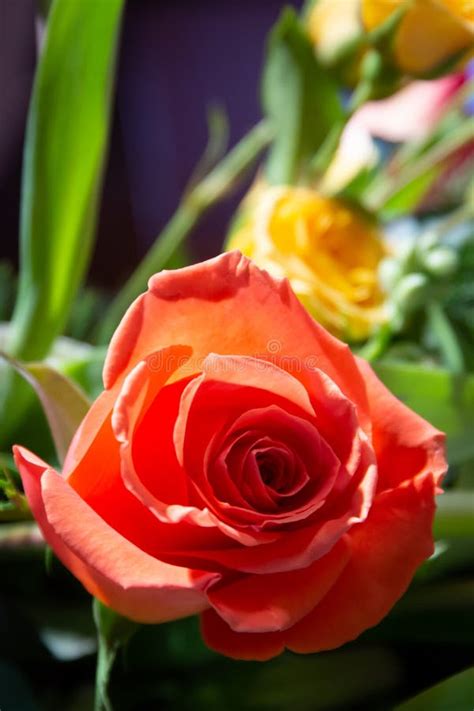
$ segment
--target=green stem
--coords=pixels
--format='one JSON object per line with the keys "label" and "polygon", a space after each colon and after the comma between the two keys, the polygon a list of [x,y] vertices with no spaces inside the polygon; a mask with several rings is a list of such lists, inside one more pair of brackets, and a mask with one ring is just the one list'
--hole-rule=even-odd
{"label": "green stem", "polygon": [[340,144],[341,139],[344,129],[347,124],[348,118],[335,124],[329,132],[320,147],[311,161],[309,168],[309,177],[310,183],[319,178],[322,178],[335,156]]}
{"label": "green stem", "polygon": [[105,640],[99,638],[97,656],[95,695],[94,711],[113,711],[108,691],[108,682],[115,658],[119,647],[116,643],[110,647]]}
{"label": "green stem", "polygon": [[137,624],[119,615],[96,599],[93,600],[93,615],[97,630],[97,641],[98,645],[96,674],[94,711],[113,711],[108,691],[109,679],[117,653],[122,646],[126,644],[137,628]]}
{"label": "green stem", "polygon": [[357,352],[358,355],[369,362],[373,362],[381,358],[381,357],[389,345],[393,334],[392,330],[389,324],[383,324],[374,334]]}
{"label": "green stem", "polygon": [[352,117],[358,109],[375,96],[376,84],[377,79],[382,67],[378,53],[373,50],[371,50],[364,60],[362,75],[352,94],[343,120],[335,124],[329,132],[312,160],[310,165],[309,176],[311,180],[322,178],[329,167],[338,150],[344,130]]}
{"label": "green stem", "polygon": [[366,207],[372,211],[377,212],[389,201],[391,197],[400,191],[403,187],[437,167],[444,160],[464,145],[472,140],[472,123],[467,122],[420,156],[416,156],[406,164],[398,166],[395,177],[387,175],[380,179],[380,184],[373,188],[370,195],[366,201]]}
{"label": "green stem", "polygon": [[193,228],[209,207],[224,197],[234,186],[238,179],[242,176],[271,141],[272,133],[268,122],[262,121],[249,132],[222,160],[211,172],[191,189],[182,200],[175,213],[142,261],[111,304],[103,320],[97,335],[97,342],[103,344],[108,342],[128,306],[145,288],[149,278],[165,266],[183,243]]}

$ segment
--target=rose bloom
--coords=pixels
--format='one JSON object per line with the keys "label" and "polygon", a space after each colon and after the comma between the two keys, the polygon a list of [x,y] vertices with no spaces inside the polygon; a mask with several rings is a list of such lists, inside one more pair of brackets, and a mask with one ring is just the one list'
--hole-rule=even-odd
{"label": "rose bloom", "polygon": [[[474,38],[474,18],[472,0],[414,0],[403,18],[395,36],[394,52],[397,63],[406,73],[416,75],[430,72],[459,54],[472,49]],[[361,5],[363,23],[367,30],[377,29],[397,9],[404,4],[404,0],[362,0]]]}
{"label": "rose bloom", "polygon": [[[392,50],[395,62],[404,73],[416,76],[422,76],[439,69],[447,62],[472,49],[474,38],[474,18],[472,0],[412,0],[395,33]],[[308,18],[308,30],[322,59],[330,61],[335,58],[339,49],[365,31],[377,30],[396,10],[407,4],[404,0],[318,0]]]}
{"label": "rose bloom", "polygon": [[349,340],[366,339],[375,328],[386,320],[387,316],[384,306],[384,297],[378,281],[378,267],[386,252],[382,238],[374,222],[338,200],[325,197],[313,190],[299,187],[266,187],[260,185],[253,189],[241,208],[241,216],[230,237],[228,247],[237,249],[275,276],[288,277],[294,292],[312,315],[334,334]]}
{"label": "rose bloom", "polygon": [[431,527],[439,483],[445,469],[443,435],[393,397],[377,379],[370,367],[309,317],[285,281],[273,279],[235,251],[178,271],[164,271],[151,278],[148,291],[132,304],[111,342],[104,368],[105,390],[94,403],[74,437],[61,475],[23,447],[15,447],[15,456],[29,503],[49,545],[89,592],[121,614],[139,622],[158,623],[201,612],[203,638],[213,648],[231,657],[263,660],[277,655],[286,647],[299,653],[335,648],[380,621],[406,589],[417,567],[433,550]]}

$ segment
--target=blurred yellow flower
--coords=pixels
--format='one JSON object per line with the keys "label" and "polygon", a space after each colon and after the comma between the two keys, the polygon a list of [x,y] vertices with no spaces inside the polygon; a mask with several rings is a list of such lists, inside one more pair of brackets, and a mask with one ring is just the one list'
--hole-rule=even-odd
{"label": "blurred yellow flower", "polygon": [[324,60],[331,62],[339,49],[361,33],[360,8],[360,0],[316,0],[307,20],[308,31],[320,57]]}
{"label": "blurred yellow flower", "polygon": [[385,253],[383,241],[376,227],[369,219],[337,200],[324,197],[310,189],[298,187],[267,187],[259,185],[252,190],[242,206],[238,221],[230,237],[227,249],[237,249],[274,275],[288,277],[297,296],[313,316],[336,335],[352,340],[359,340],[368,337],[375,327],[386,320],[383,295],[378,280],[378,266]]}
{"label": "blurred yellow flower", "polygon": [[474,0],[317,0],[308,18],[308,30],[320,57],[330,62],[334,59],[340,48],[366,31],[371,31],[381,26],[397,9],[406,7],[406,11],[395,33],[392,51],[395,62],[404,73],[411,75],[425,75],[440,67],[446,62],[473,47],[474,37]]}
{"label": "blurred yellow flower", "polygon": [[406,3],[408,8],[396,33],[394,50],[397,63],[407,74],[424,74],[438,67],[459,53],[472,48],[474,40],[474,4],[472,0],[412,0],[408,3],[404,0],[361,0],[363,22],[366,29],[371,30],[380,26],[397,9]]}

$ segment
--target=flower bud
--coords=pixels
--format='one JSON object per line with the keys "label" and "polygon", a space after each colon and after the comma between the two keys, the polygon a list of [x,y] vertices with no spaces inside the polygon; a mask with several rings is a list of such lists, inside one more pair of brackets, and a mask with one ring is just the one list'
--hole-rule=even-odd
{"label": "flower bud", "polygon": [[455,273],[459,265],[459,260],[455,251],[448,247],[439,247],[429,251],[423,255],[423,262],[426,269],[433,277],[443,278],[451,276]]}
{"label": "flower bud", "polygon": [[422,305],[424,301],[429,288],[429,280],[426,275],[419,273],[412,273],[406,275],[399,281],[394,290],[392,296],[392,301],[401,312],[406,314],[411,312],[418,307]]}
{"label": "flower bud", "polygon": [[439,245],[439,238],[435,231],[430,229],[426,229],[419,237],[418,236],[416,245],[417,251],[420,255],[424,255],[431,250],[437,248]]}
{"label": "flower bud", "polygon": [[381,261],[379,268],[379,280],[383,289],[387,292],[392,291],[401,278],[404,272],[403,265],[396,258],[389,257]]}

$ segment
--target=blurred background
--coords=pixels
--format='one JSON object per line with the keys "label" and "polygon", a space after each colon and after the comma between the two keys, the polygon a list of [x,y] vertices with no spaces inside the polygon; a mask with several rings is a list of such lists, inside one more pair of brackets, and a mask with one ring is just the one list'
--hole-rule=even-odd
{"label": "blurred background", "polygon": [[[207,111],[213,106],[221,106],[229,116],[231,146],[260,119],[259,84],[266,36],[282,8],[281,0],[229,0],[225,2],[184,0],[129,0],[126,6],[119,57],[110,147],[101,207],[97,241],[90,271],[90,283],[109,288],[118,288],[154,240],[173,212],[207,141]],[[18,256],[18,229],[22,149],[27,111],[41,32],[35,0],[0,0],[0,208],[2,216],[1,260],[7,258],[16,264]],[[212,256],[220,251],[229,220],[246,188],[243,184],[240,190],[209,213],[196,228],[191,241],[192,256],[197,260]],[[293,2],[299,8],[303,2]]]}

